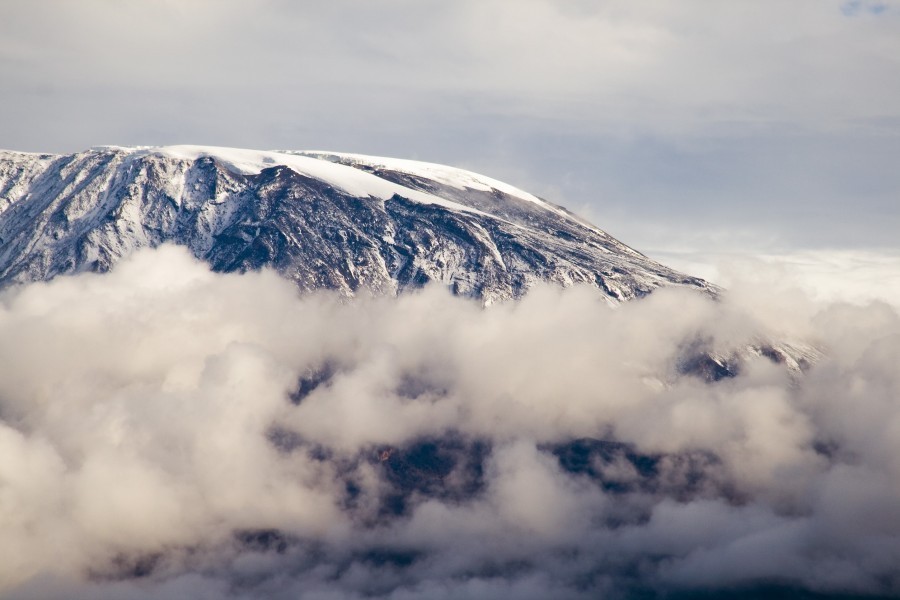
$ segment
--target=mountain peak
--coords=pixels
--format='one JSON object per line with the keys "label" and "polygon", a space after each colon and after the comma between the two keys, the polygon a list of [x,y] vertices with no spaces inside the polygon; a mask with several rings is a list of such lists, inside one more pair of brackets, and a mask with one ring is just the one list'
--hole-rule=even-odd
{"label": "mountain peak", "polygon": [[169,243],[183,245],[220,272],[273,267],[304,290],[328,288],[350,295],[365,287],[377,293],[396,293],[434,281],[486,303],[520,296],[537,282],[546,281],[562,285],[587,284],[602,290],[612,304],[643,295],[661,286],[685,286],[715,294],[714,286],[662,266],[560,207],[503,182],[462,169],[425,162],[324,151],[263,151],[207,146],[180,145],[160,147],[101,146],[67,156],[0,152],[0,285],[48,279],[60,274],[106,270],[135,249]]}

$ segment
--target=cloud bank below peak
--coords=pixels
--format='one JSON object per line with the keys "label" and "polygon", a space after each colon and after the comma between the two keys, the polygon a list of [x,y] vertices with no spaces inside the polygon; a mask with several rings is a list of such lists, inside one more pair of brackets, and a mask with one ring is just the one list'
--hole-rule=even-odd
{"label": "cloud bank below peak", "polygon": [[[488,309],[433,288],[395,299],[363,298],[348,303],[326,293],[298,296],[292,285],[270,272],[215,275],[180,248],[165,247],[138,253],[108,274],[65,277],[4,292],[0,313],[0,523],[0,587],[11,598],[291,597],[297,593],[325,597],[618,597],[634,592],[751,591],[773,585],[822,593],[896,594],[900,553],[897,412],[900,315],[888,305],[796,304],[790,316],[733,295],[720,301],[669,288],[611,310],[592,290],[538,288],[521,300]],[[816,341],[828,354],[799,379],[763,357],[748,361],[737,376],[709,384],[678,369],[686,349],[700,343],[722,350],[782,330],[789,321],[792,335]]]}

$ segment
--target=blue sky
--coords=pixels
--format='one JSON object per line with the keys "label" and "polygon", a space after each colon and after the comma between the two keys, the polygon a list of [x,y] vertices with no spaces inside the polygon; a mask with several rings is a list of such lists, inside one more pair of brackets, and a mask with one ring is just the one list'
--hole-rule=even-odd
{"label": "blue sky", "polygon": [[880,2],[868,2],[861,0],[852,0],[844,3],[841,7],[841,11],[847,16],[856,16],[862,13],[869,13],[875,15],[879,15],[887,12],[889,8],[888,4]]}
{"label": "blue sky", "polygon": [[423,159],[467,167],[508,181],[576,210],[633,246],[652,253],[781,253],[842,250],[900,253],[900,167],[900,3],[811,0],[710,3],[705,1],[466,0],[450,3],[427,0],[384,0],[315,2],[204,0],[81,1],[35,0],[0,3],[0,148],[70,153],[97,144],[208,144],[255,148],[328,149]]}

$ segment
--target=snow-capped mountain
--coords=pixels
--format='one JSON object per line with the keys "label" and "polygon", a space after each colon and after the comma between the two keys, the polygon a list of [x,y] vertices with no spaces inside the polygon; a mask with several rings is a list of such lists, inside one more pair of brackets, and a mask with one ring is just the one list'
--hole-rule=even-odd
{"label": "snow-capped mountain", "polygon": [[536,282],[547,281],[564,285],[589,284],[603,291],[612,304],[644,295],[661,286],[682,285],[715,294],[714,286],[661,265],[558,206],[496,180],[459,169],[421,162],[326,152],[265,152],[209,147],[175,146],[154,148],[99,147],[66,156],[0,151],[0,285],[48,279],[60,274],[106,270],[133,250],[168,242],[183,245],[218,271],[241,271],[271,266],[305,290],[328,288],[350,295],[361,289],[390,294],[438,281],[459,294],[478,298],[487,303],[520,296]]}

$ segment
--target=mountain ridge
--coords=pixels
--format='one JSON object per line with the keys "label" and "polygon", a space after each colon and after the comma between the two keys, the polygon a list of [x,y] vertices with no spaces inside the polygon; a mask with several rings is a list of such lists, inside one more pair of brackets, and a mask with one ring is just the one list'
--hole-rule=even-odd
{"label": "mountain ridge", "polygon": [[200,146],[131,147],[102,146],[67,155],[0,151],[0,286],[49,279],[59,274],[107,270],[135,249],[169,243],[184,245],[219,272],[244,271],[270,265],[305,290],[328,288],[350,296],[364,288],[391,295],[435,281],[457,294],[474,297],[486,304],[519,297],[540,280],[567,286],[584,283],[601,290],[611,304],[646,295],[661,286],[684,286],[715,295],[717,287],[657,263],[568,211],[495,179],[460,169],[430,163],[321,151],[259,151]]}

